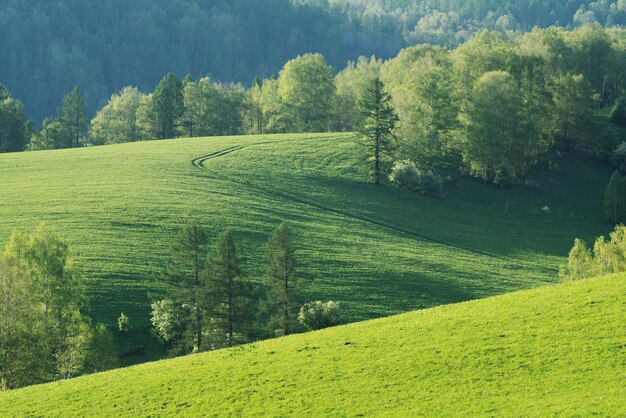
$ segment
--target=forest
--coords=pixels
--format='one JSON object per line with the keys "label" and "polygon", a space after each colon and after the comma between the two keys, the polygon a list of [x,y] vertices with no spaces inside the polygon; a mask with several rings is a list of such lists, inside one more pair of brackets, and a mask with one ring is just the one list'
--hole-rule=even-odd
{"label": "forest", "polygon": [[622,25],[626,22],[626,4],[623,0],[613,1],[603,0],[599,1],[577,0],[562,1],[556,0],[522,1],[472,0],[449,0],[445,1],[431,0],[410,1],[406,0],[293,0],[294,3],[313,5],[343,15],[367,28],[379,30],[391,35],[401,35],[408,43],[425,42],[449,45],[456,45],[467,40],[471,35],[480,30],[485,29],[504,31],[529,31],[534,27],[560,26],[570,28],[577,27],[584,24],[595,23],[607,26]]}
{"label": "forest", "polygon": [[90,0],[29,1],[5,0],[0,11],[0,80],[26,107],[28,116],[38,125],[55,110],[62,97],[76,85],[83,89],[90,116],[105,103],[111,93],[130,84],[144,91],[152,89],[164,74],[173,71],[180,79],[189,73],[198,78],[207,75],[216,80],[242,83],[249,87],[255,77],[265,78],[277,73],[288,59],[306,53],[320,53],[337,69],[361,55],[386,59],[396,55],[401,48],[419,43],[428,43],[450,47],[459,45],[483,28],[500,31],[528,31],[535,27],[558,25],[569,29],[596,22],[609,27],[626,24],[626,1],[540,0],[509,1],[481,0],[464,1],[330,0],[167,0],[125,2],[120,0],[101,2]]}
{"label": "forest", "polygon": [[126,85],[134,85],[143,90],[151,89],[164,74],[171,71],[181,77],[188,73],[198,76],[209,74],[217,80],[250,83],[255,76],[267,77],[274,73],[290,58],[306,52],[321,52],[333,65],[340,66],[361,54],[391,57],[404,45],[401,38],[366,30],[349,22],[345,17],[308,6],[294,6],[287,0],[147,0],[131,1],[115,0],[104,2],[89,0],[32,1],[8,0],[2,2],[0,13],[0,80],[25,104],[30,118],[39,123],[54,110],[65,93],[77,84],[84,92],[90,113],[101,107],[112,92]]}

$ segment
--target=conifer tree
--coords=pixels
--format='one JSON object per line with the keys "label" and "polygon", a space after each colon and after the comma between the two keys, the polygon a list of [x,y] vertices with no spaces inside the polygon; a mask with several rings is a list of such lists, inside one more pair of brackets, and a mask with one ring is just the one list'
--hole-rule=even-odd
{"label": "conifer tree", "polygon": [[231,231],[227,230],[218,237],[213,251],[209,254],[205,276],[207,303],[209,313],[211,320],[212,331],[215,337],[213,342],[215,347],[226,346],[231,347],[236,344],[238,338],[243,343],[250,324],[255,320],[252,308],[252,286],[244,280],[241,274],[241,260]]}
{"label": "conifer tree", "polygon": [[193,223],[183,228],[173,249],[173,253],[164,272],[164,277],[168,286],[167,295],[176,307],[186,307],[180,312],[188,312],[190,316],[184,321],[186,329],[183,334],[187,341],[174,341],[179,347],[182,352],[189,352],[194,350],[202,350],[204,330],[207,320],[204,296],[205,292],[205,285],[203,271],[205,267],[207,238],[205,230],[199,224]]}
{"label": "conifer tree", "polygon": [[184,110],[183,85],[173,73],[169,73],[158,84],[152,96],[151,102],[152,110],[155,118],[154,123],[154,131],[158,139],[173,138],[177,136],[177,127]]}
{"label": "conifer tree", "polygon": [[78,87],[74,87],[63,99],[62,106],[59,110],[60,122],[63,128],[64,136],[63,143],[59,147],[66,148],[79,147],[86,134],[88,121],[86,104],[81,91]]}
{"label": "conifer tree", "polygon": [[270,317],[268,329],[276,335],[287,335],[293,332],[297,324],[297,317],[302,300],[301,296],[302,282],[296,275],[296,267],[295,248],[291,231],[287,223],[283,222],[273,233],[268,243],[268,252],[270,263],[266,276],[267,295],[265,307]]}
{"label": "conifer tree", "polygon": [[366,86],[357,104],[363,122],[361,126],[357,127],[357,131],[362,137],[363,141],[368,153],[368,157],[374,164],[374,178],[376,184],[380,184],[383,158],[391,153],[392,145],[392,139],[393,133],[398,117],[391,104],[392,96],[386,92],[384,85],[380,78],[376,77],[371,80]]}

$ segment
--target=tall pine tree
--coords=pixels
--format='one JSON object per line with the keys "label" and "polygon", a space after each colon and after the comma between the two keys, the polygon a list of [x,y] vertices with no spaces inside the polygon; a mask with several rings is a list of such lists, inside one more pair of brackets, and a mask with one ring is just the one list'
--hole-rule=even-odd
{"label": "tall pine tree", "polygon": [[207,321],[205,295],[205,283],[203,275],[206,259],[207,234],[200,225],[193,223],[183,228],[174,246],[172,255],[164,272],[164,277],[168,287],[168,297],[176,307],[187,307],[182,312],[188,312],[190,317],[184,321],[186,329],[182,334],[187,341],[173,341],[184,352],[199,351],[203,349],[203,337]]}
{"label": "tall pine tree", "polygon": [[376,184],[380,184],[383,159],[390,154],[392,147],[392,141],[393,133],[396,123],[399,119],[391,104],[392,96],[385,91],[384,85],[380,77],[375,77],[366,86],[357,104],[358,110],[364,122],[357,128],[357,132],[363,137],[363,143],[367,150],[369,159],[374,162],[374,178]]}
{"label": "tall pine tree", "polygon": [[287,335],[293,332],[297,325],[297,315],[302,302],[302,281],[296,276],[296,267],[295,248],[291,231],[287,223],[283,222],[272,234],[267,246],[270,263],[265,280],[267,288],[267,294],[265,304],[265,309],[270,316],[268,325],[269,331],[276,335]]}
{"label": "tall pine tree", "polygon": [[252,307],[252,286],[242,277],[240,264],[241,260],[231,231],[227,230],[218,237],[214,250],[209,254],[207,266],[205,273],[207,304],[211,318],[211,328],[214,338],[213,344],[215,347],[232,346],[245,341],[247,332],[250,326],[254,321],[254,313]]}
{"label": "tall pine tree", "polygon": [[64,133],[63,143],[58,147],[66,148],[79,147],[86,135],[88,122],[86,103],[79,88],[75,87],[63,98],[62,106],[59,110],[60,120]]}
{"label": "tall pine tree", "polygon": [[169,73],[158,84],[152,96],[151,103],[152,109],[155,119],[153,122],[155,125],[153,131],[156,133],[157,139],[175,138],[177,135],[177,128],[179,121],[183,114],[184,109],[183,86],[174,73]]}

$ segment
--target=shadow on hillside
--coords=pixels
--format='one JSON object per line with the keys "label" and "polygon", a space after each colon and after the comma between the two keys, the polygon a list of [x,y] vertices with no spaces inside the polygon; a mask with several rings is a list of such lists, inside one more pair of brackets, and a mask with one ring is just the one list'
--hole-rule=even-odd
{"label": "shadow on hillside", "polygon": [[581,237],[589,240],[610,229],[601,212],[604,188],[611,172],[608,166],[574,157],[568,157],[562,160],[562,169],[554,174],[541,166],[531,173],[530,186],[517,186],[505,189],[489,186],[472,179],[462,178],[456,185],[446,184],[444,199],[429,198],[388,185],[382,186],[319,174],[300,174],[304,187],[286,191],[295,197],[321,204],[327,208],[355,218],[358,221],[374,223],[400,233],[463,249],[505,256],[530,255],[537,253],[561,257],[567,254],[575,237]]}

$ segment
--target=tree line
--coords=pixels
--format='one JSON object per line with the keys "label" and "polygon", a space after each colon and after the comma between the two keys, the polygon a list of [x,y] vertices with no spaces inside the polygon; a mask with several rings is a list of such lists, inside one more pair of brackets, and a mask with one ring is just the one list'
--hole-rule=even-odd
{"label": "tree line", "polygon": [[457,48],[451,50],[431,45],[421,45],[405,49],[396,57],[387,61],[363,57],[336,74],[321,54],[305,54],[289,61],[276,77],[255,80],[251,87],[216,82],[207,77],[196,80],[189,76],[180,81],[173,73],[166,75],[151,93],[146,94],[133,87],[127,87],[114,94],[108,103],[89,122],[84,98],[79,89],[73,89],[63,101],[56,117],[47,119],[40,130],[33,130],[32,124],[24,118],[22,106],[9,96],[5,119],[22,129],[11,129],[11,149],[47,149],[177,137],[271,133],[345,131],[363,131],[368,119],[360,103],[375,78],[380,80],[381,91],[389,96],[387,103],[397,117],[390,130],[387,147],[381,148],[377,170],[389,174],[394,162],[410,161],[420,173],[443,177],[460,171],[497,185],[505,186],[520,181],[537,162],[553,158],[550,151],[579,152],[608,160],[620,141],[619,132],[595,123],[594,110],[616,104],[624,96],[626,75],[626,31],[588,25],[574,31],[552,28],[533,31],[524,35],[482,31]]}
{"label": "tree line", "polygon": [[198,78],[208,73],[216,80],[250,82],[255,76],[268,77],[278,71],[287,59],[310,51],[321,52],[336,69],[361,55],[389,58],[408,45],[427,43],[452,47],[461,44],[483,28],[500,31],[529,31],[534,27],[562,26],[569,28],[596,22],[607,27],[626,24],[626,2],[622,0],[514,0],[429,0],[411,1],[401,0],[136,0],[132,2],[113,0],[106,2],[91,0],[32,0],[27,3],[20,0],[5,0],[0,18],[0,63],[0,80],[22,100],[37,125],[57,106],[63,96],[76,84],[85,92],[90,114],[103,105],[111,92],[131,84],[143,91],[151,90],[165,73],[171,71],[182,77],[189,72]]}
{"label": "tree line", "polygon": [[575,281],[610,274],[626,272],[626,227],[623,225],[618,225],[609,235],[608,239],[603,236],[597,237],[591,249],[584,240],[576,239],[572,248],[568,256],[568,262],[560,267],[559,277],[564,281]]}

